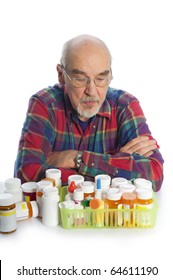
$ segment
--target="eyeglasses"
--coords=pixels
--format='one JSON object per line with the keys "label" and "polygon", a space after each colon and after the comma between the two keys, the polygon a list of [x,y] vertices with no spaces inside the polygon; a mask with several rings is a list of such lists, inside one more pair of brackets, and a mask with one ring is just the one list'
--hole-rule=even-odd
{"label": "eyeglasses", "polygon": [[74,87],[80,88],[82,87],[86,87],[91,81],[95,81],[94,82],[97,87],[104,87],[110,84],[110,83],[112,79],[111,71],[107,76],[108,77],[100,77],[93,79],[87,77],[83,78],[78,78],[70,77],[66,69],[62,64],[61,66],[62,68],[65,72],[69,80],[70,80]]}

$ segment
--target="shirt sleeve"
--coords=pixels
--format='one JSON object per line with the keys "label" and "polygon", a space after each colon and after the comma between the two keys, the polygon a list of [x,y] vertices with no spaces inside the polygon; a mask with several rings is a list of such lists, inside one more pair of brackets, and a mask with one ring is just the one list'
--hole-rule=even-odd
{"label": "shirt sleeve", "polygon": [[43,104],[39,99],[33,96],[30,100],[26,118],[23,128],[22,133],[19,144],[18,155],[15,164],[15,168],[14,175],[20,178],[22,182],[29,181],[34,181],[43,177],[46,169],[50,168],[46,163],[46,158],[54,142],[55,136],[55,127],[53,127],[54,123],[53,118],[48,107]]}
{"label": "shirt sleeve", "polygon": [[122,106],[117,113],[118,127],[118,151],[114,154],[100,154],[92,152],[84,151],[83,158],[83,163],[80,168],[80,173],[86,175],[95,176],[98,174],[108,174],[112,177],[123,177],[129,180],[132,180],[139,177],[145,178],[152,181],[154,191],[158,191],[161,187],[163,179],[163,159],[159,150],[160,149],[155,149],[152,155],[148,157],[141,156],[141,155],[125,153],[120,152],[120,148],[134,138],[140,135],[147,135],[150,139],[154,139],[152,136],[147,124],[145,117],[139,103],[137,99],[132,100],[134,101],[129,102],[126,106]]}

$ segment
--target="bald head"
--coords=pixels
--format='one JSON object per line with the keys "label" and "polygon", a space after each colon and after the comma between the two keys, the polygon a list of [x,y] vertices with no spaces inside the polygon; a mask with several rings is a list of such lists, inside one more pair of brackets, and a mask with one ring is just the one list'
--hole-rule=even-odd
{"label": "bald head", "polygon": [[111,64],[111,56],[110,52],[108,48],[104,42],[98,38],[90,35],[85,35],[85,34],[73,38],[66,42],[63,47],[61,60],[61,64],[62,64],[66,67],[70,62],[73,56],[74,57],[79,55],[79,53],[86,53],[91,54],[95,52],[97,53],[101,53],[103,55],[107,56],[110,62],[110,66]]}

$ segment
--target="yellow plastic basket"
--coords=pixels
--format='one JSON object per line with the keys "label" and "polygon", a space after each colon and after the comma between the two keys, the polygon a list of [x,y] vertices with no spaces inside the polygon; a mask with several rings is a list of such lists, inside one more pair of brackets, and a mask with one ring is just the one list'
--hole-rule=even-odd
{"label": "yellow plastic basket", "polygon": [[[60,224],[63,228],[70,229],[76,229],[83,228],[83,229],[104,228],[150,228],[155,226],[157,216],[158,206],[157,200],[155,195],[153,195],[153,205],[152,209],[104,209],[92,210],[91,208],[79,209],[68,209],[60,208]],[[67,192],[67,188],[63,187],[61,191],[61,195],[60,196],[62,202]]]}

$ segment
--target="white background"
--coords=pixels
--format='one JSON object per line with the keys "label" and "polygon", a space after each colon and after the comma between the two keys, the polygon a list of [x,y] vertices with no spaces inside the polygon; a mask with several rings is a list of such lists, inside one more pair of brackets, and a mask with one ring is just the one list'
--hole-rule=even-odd
{"label": "white background", "polygon": [[[74,36],[85,33],[97,36],[104,40],[110,48],[113,58],[113,79],[111,86],[126,90],[139,98],[150,128],[160,146],[165,162],[164,169],[165,179],[161,191],[157,195],[159,203],[159,212],[155,228],[148,230],[66,230],[60,228],[50,228],[43,226],[40,221],[32,220],[19,223],[17,231],[10,235],[0,235],[0,257],[2,261],[2,279],[49,279],[132,279],[133,276],[113,276],[106,274],[99,276],[74,277],[70,276],[55,277],[39,276],[17,276],[17,269],[23,265],[28,268],[39,267],[45,268],[68,267],[74,266],[78,268],[98,268],[109,269],[114,266],[118,267],[159,266],[159,276],[141,276],[141,279],[171,279],[172,269],[172,256],[167,256],[173,250],[172,233],[172,203],[173,199],[172,172],[173,161],[172,156],[172,83],[173,53],[172,30],[173,22],[171,1],[140,0],[109,0],[105,1],[97,0],[68,0],[57,1],[49,0],[12,1],[0,0],[0,9],[0,109],[0,181],[13,177],[13,169],[17,151],[18,143],[30,96],[39,90],[57,82],[56,65],[59,61],[63,43]],[[133,279],[139,279],[140,276],[134,276]]]}

